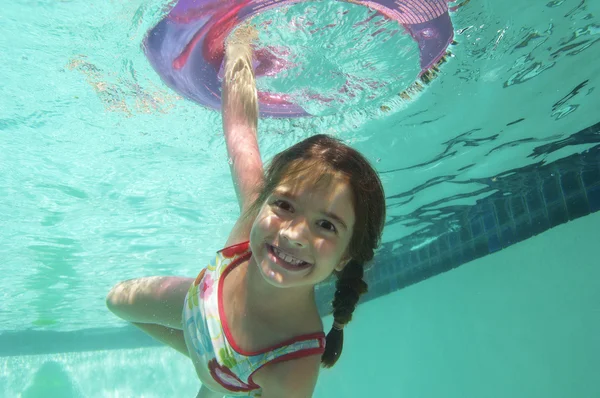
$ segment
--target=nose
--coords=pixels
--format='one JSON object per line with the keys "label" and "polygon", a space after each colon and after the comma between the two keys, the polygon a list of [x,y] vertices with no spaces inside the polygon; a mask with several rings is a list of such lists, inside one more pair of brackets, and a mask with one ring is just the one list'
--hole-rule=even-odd
{"label": "nose", "polygon": [[308,231],[309,227],[306,220],[302,217],[296,217],[288,222],[286,225],[282,225],[280,232],[281,237],[288,241],[291,246],[298,247],[305,247],[308,242]]}

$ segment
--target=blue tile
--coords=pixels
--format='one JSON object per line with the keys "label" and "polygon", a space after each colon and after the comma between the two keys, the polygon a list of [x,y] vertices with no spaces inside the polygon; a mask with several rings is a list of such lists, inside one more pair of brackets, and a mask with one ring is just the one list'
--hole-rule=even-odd
{"label": "blue tile", "polygon": [[530,213],[536,211],[545,209],[545,202],[541,194],[540,190],[536,189],[531,189],[525,196],[527,206]]}
{"label": "blue tile", "polygon": [[489,252],[487,237],[485,235],[478,238],[474,241],[474,245],[475,253],[476,258],[480,258],[490,253]]}
{"label": "blue tile", "polygon": [[497,251],[501,249],[502,247],[500,240],[497,234],[493,233],[488,235],[488,249],[489,253],[492,253]]}
{"label": "blue tile", "polygon": [[452,252],[449,258],[449,263],[451,264],[452,268],[455,268],[465,263],[463,256],[461,252]]}
{"label": "blue tile", "polygon": [[499,225],[502,226],[506,225],[512,222],[511,218],[507,210],[507,203],[503,197],[502,199],[498,200],[495,201],[495,208],[498,221]]}
{"label": "blue tile", "polygon": [[533,230],[531,226],[531,224],[529,220],[527,220],[527,222],[520,223],[516,228],[516,238],[517,242],[520,242],[529,238],[534,235],[533,234]]}
{"label": "blue tile", "polygon": [[439,237],[433,241],[428,245],[428,249],[427,252],[431,262],[432,260],[433,262],[432,258],[437,257],[440,255],[439,250],[439,242],[442,237]]}
{"label": "blue tile", "polygon": [[541,181],[539,173],[534,170],[527,173],[520,173],[519,175],[522,179],[521,186],[523,191],[521,192],[527,191],[533,189],[538,189],[540,185]]}
{"label": "blue tile", "polygon": [[430,262],[429,259],[430,259],[429,252],[429,245],[427,245],[418,250],[417,249],[419,266],[421,267],[426,266],[428,266]]}
{"label": "blue tile", "polygon": [[548,206],[559,201],[562,202],[562,196],[560,192],[560,188],[557,180],[554,176],[543,181],[542,186],[542,194],[545,200],[546,205]]}
{"label": "blue tile", "polygon": [[476,258],[475,253],[475,251],[471,244],[465,244],[462,248],[463,263],[466,263],[471,261]]}
{"label": "blue tile", "polygon": [[579,178],[579,174],[574,171],[569,171],[564,173],[560,177],[560,183],[564,196],[566,197],[574,195],[581,195],[582,185]]}
{"label": "blue tile", "polygon": [[522,197],[518,196],[511,196],[510,199],[510,206],[514,222],[516,223],[524,219],[529,217],[526,217],[526,208]]}
{"label": "blue tile", "polygon": [[443,261],[439,257],[435,263],[435,267],[440,271],[438,272],[445,272],[450,270],[456,267],[456,265],[449,259],[445,261]]}
{"label": "blue tile", "polygon": [[573,220],[575,219],[589,214],[590,210],[588,202],[586,197],[580,194],[579,194],[568,197],[566,200],[566,204],[568,216],[569,220]]}
{"label": "blue tile", "polygon": [[480,217],[476,216],[475,217],[471,219],[471,228],[472,236],[473,238],[477,238],[479,236],[483,233],[483,228],[481,224],[481,221]]}
{"label": "blue tile", "polygon": [[590,210],[593,212],[600,210],[600,185],[599,185],[592,188],[588,189],[587,194]]}
{"label": "blue tile", "polygon": [[565,207],[560,204],[555,204],[548,206],[547,210],[549,221],[551,227],[554,227],[568,221],[568,216]]}
{"label": "blue tile", "polygon": [[538,234],[543,232],[550,228],[549,221],[545,213],[545,209],[540,210],[534,213],[530,214],[531,220],[531,230],[532,236],[538,235]]}
{"label": "blue tile", "polygon": [[471,240],[473,236],[468,226],[464,221],[463,223],[462,221],[460,230],[459,230],[461,242],[461,245],[463,245]]}
{"label": "blue tile", "polygon": [[585,186],[589,188],[596,184],[600,184],[600,168],[598,164],[593,164],[588,166],[583,169],[581,174],[582,176],[582,180]]}
{"label": "blue tile", "polygon": [[442,255],[446,255],[446,253],[450,251],[450,246],[448,241],[449,237],[447,236],[450,235],[446,233],[438,237],[437,241],[439,254]]}
{"label": "blue tile", "polygon": [[462,264],[466,262],[464,258],[464,256],[461,250],[455,250],[450,253],[451,262],[454,264]]}
{"label": "blue tile", "polygon": [[389,290],[381,283],[376,283],[371,286],[369,290],[369,294],[373,297],[379,297],[389,293]]}
{"label": "blue tile", "polygon": [[477,210],[471,214],[476,214],[483,219],[487,214],[494,214],[495,212],[492,199],[491,197],[490,197],[478,200],[474,208]]}
{"label": "blue tile", "polygon": [[406,286],[405,281],[405,279],[403,275],[399,275],[399,276],[394,277],[395,283],[398,287],[398,289],[401,289]]}
{"label": "blue tile", "polygon": [[399,267],[395,267],[395,270],[400,271],[409,267],[410,263],[410,253],[405,251],[406,252],[402,252],[400,256],[400,265]]}
{"label": "blue tile", "polygon": [[515,243],[516,243],[516,236],[514,231],[512,227],[507,225],[508,226],[502,226],[500,230],[501,243],[503,247],[507,247]]}
{"label": "blue tile", "polygon": [[382,266],[374,268],[371,272],[373,280],[379,281],[384,280],[387,278],[390,273],[390,268],[393,268],[390,266]]}
{"label": "blue tile", "polygon": [[420,262],[419,259],[418,254],[416,250],[411,250],[409,253],[410,257],[409,258],[409,265],[411,269],[417,266],[418,266],[419,262]]}
{"label": "blue tile", "polygon": [[460,236],[459,232],[451,232],[448,234],[448,238],[449,244],[451,249],[453,249],[460,246],[461,242],[460,240]]}
{"label": "blue tile", "polygon": [[482,218],[485,231],[487,232],[496,229],[497,226],[496,221],[495,214],[492,212],[488,212],[484,213]]}
{"label": "blue tile", "polygon": [[435,264],[435,266],[428,267],[422,268],[420,270],[420,274],[423,278],[424,279],[434,276],[446,271],[445,267],[444,269],[444,264]]}

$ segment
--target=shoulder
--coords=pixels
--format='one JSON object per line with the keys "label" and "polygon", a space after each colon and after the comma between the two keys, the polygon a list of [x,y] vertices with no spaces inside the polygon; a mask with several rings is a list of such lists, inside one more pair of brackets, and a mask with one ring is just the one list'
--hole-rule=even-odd
{"label": "shoulder", "polygon": [[318,378],[321,362],[321,354],[311,355],[286,361],[278,362],[267,365],[259,373],[256,382],[260,385],[263,391],[263,398],[279,397],[294,398],[311,398]]}
{"label": "shoulder", "polygon": [[227,247],[244,242],[248,241],[250,237],[250,232],[253,224],[253,220],[246,218],[242,215],[237,221],[232,230],[226,242],[225,247]]}

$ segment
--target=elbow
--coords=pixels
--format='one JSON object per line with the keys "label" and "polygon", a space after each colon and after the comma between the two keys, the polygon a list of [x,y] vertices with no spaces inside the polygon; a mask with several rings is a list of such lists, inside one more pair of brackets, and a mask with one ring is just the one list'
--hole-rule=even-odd
{"label": "elbow", "polygon": [[119,283],[111,288],[111,289],[107,294],[105,298],[105,304],[108,310],[117,316],[123,319],[126,319],[126,310],[129,305],[128,305],[126,297],[124,295],[123,283]]}
{"label": "elbow", "polygon": [[114,313],[118,306],[117,294],[116,294],[115,290],[116,286],[115,285],[108,293],[105,298],[105,304],[108,310],[109,310]]}

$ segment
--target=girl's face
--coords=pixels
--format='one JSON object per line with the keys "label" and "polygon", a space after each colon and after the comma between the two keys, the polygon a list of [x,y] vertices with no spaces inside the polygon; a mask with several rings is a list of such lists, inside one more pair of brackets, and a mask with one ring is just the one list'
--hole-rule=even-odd
{"label": "girl's face", "polygon": [[284,181],[277,186],[272,194],[263,205],[252,227],[250,238],[250,244],[254,259],[266,281],[277,287],[286,287],[313,286],[323,281],[335,270],[341,271],[349,259],[346,255],[348,247],[354,228],[355,218],[351,188],[346,178],[336,175],[324,177],[318,184],[313,181]]}

